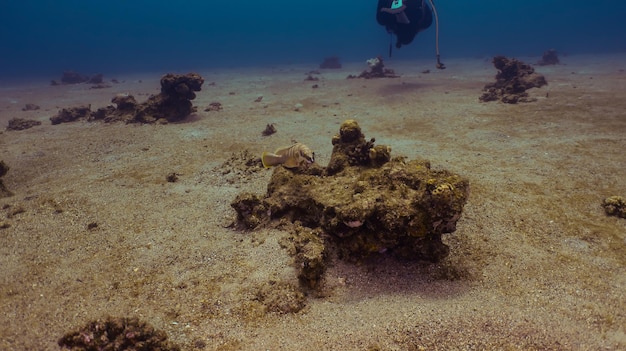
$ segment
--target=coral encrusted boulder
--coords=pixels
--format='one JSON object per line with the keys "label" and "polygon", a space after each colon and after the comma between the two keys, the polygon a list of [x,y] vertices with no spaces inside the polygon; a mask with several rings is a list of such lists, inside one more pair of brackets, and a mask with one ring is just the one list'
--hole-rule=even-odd
{"label": "coral encrusted boulder", "polygon": [[443,170],[433,170],[427,160],[407,160],[403,157],[391,158],[391,147],[384,145],[374,145],[375,139],[366,140],[357,122],[353,120],[347,120],[341,125],[339,134],[332,138],[333,152],[328,166],[324,167],[314,164],[306,168],[288,169],[280,166],[275,168],[265,195],[260,196],[249,193],[241,193],[231,204],[238,214],[237,222],[240,227],[251,229],[278,221],[292,223],[313,229],[322,236],[321,241],[328,247],[320,252],[330,249],[342,258],[357,260],[373,255],[386,254],[408,259],[438,261],[448,254],[448,248],[441,240],[442,234],[454,232],[469,194],[469,181],[462,176]]}
{"label": "coral encrusted boulder", "polygon": [[514,104],[520,102],[531,102],[537,100],[528,96],[526,90],[536,87],[538,88],[548,84],[543,75],[536,73],[533,67],[516,59],[513,59],[502,56],[497,56],[493,58],[494,67],[498,70],[496,77],[496,82],[485,85],[484,92],[478,100],[484,102],[499,100],[505,103]]}
{"label": "coral encrusted boulder", "polygon": [[111,100],[117,107],[110,106],[99,109],[93,113],[92,119],[101,120],[108,122],[122,121],[128,123],[163,123],[180,121],[184,119],[196,110],[191,101],[196,97],[195,92],[200,91],[204,80],[199,74],[191,73],[180,75],[168,73],[160,79],[161,89],[160,93],[150,96],[148,100],[142,103],[138,103],[132,95],[117,95]]}
{"label": "coral encrusted boulder", "polygon": [[181,351],[180,347],[168,341],[168,336],[164,331],[155,329],[152,325],[137,318],[118,318],[108,317],[105,319],[100,319],[91,322],[79,330],[70,332],[66,334],[58,340],[58,344],[62,349],[91,351],[92,350],[118,350],[151,351]]}

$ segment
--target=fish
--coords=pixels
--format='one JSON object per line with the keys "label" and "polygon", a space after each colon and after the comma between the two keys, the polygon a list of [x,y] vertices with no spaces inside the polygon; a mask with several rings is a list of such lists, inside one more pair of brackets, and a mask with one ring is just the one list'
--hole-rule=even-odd
{"label": "fish", "polygon": [[263,152],[261,158],[264,168],[270,168],[274,166],[282,165],[287,168],[305,167],[315,162],[315,155],[309,147],[301,143],[296,143],[290,146],[279,148],[273,153],[267,152]]}

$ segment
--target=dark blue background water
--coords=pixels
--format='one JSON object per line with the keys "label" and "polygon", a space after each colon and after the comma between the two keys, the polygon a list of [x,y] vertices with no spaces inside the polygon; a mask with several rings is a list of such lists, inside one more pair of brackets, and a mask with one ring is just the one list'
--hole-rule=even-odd
{"label": "dark blue background water", "polygon": [[[50,76],[57,79],[63,70],[74,70],[85,74],[157,71],[184,71],[196,69],[291,63],[320,63],[324,57],[335,55],[346,61],[363,61],[374,56],[387,54],[390,36],[375,22],[376,0],[238,0],[151,0],[0,0],[0,79],[27,76]],[[442,59],[454,57],[486,57],[498,54],[510,56],[539,56],[547,49],[554,48],[564,54],[626,52],[626,1],[610,0],[583,1],[579,0],[435,0],[440,19],[440,42]],[[435,29],[434,25],[420,34],[412,44],[394,52],[394,59],[434,58]]]}

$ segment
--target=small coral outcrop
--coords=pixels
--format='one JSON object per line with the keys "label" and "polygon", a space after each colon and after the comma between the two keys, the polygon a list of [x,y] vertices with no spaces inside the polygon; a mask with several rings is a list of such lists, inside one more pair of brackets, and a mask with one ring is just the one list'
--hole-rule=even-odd
{"label": "small coral outcrop", "polygon": [[370,69],[364,71],[357,76],[353,75],[349,75],[347,78],[349,79],[360,78],[370,79],[375,78],[398,78],[399,76],[395,74],[394,70],[390,69],[384,68],[383,58],[379,55],[378,57],[369,59],[366,62]]}
{"label": "small coral outcrop", "polygon": [[196,97],[195,92],[200,91],[204,80],[201,76],[195,73],[191,73],[184,75],[179,75],[168,73],[161,78],[161,94],[153,95],[146,101],[142,103],[138,103],[132,95],[120,95],[113,97],[112,102],[118,107],[114,108],[112,106],[97,110],[94,114],[94,119],[102,119],[108,122],[121,121],[128,123],[157,123],[174,122],[182,120],[196,110],[191,101]]}
{"label": "small coral outcrop", "polygon": [[552,65],[556,65],[560,64],[560,61],[556,50],[555,49],[551,49],[544,52],[541,59],[537,62],[537,65],[541,66]]}
{"label": "small coral outcrop", "polygon": [[13,195],[13,193],[7,189],[3,182],[1,178],[5,176],[9,169],[8,165],[3,161],[0,161],[0,198],[8,197]]}
{"label": "small coral outcrop", "polygon": [[50,117],[51,123],[54,125],[58,124],[71,122],[82,119],[88,119],[92,116],[91,105],[82,105],[84,106],[79,106],[61,109],[55,116]]}
{"label": "small coral outcrop", "polygon": [[36,120],[25,119],[19,118],[11,118],[13,119],[9,120],[8,125],[6,128],[7,131],[14,131],[23,130],[31,128],[35,126],[41,125],[41,122]]}
{"label": "small coral outcrop", "polygon": [[610,216],[616,216],[622,218],[626,218],[626,199],[620,196],[611,196],[605,199],[604,198],[602,205],[604,209],[606,214]]}
{"label": "small coral outcrop", "polygon": [[201,76],[195,73],[191,73],[184,75],[179,75],[168,73],[161,78],[161,92],[148,98],[144,103],[138,103],[132,94],[118,94],[111,101],[117,106],[108,106],[92,112],[90,106],[83,106],[63,109],[49,120],[54,124],[69,122],[81,119],[92,120],[102,120],[106,122],[114,122],[121,121],[127,123],[164,123],[180,121],[196,111],[191,101],[196,97],[195,92],[200,91],[204,80]]}
{"label": "small coral outcrop", "polygon": [[278,222],[290,229],[292,236],[287,245],[300,269],[299,279],[309,287],[315,287],[324,271],[324,258],[331,251],[341,258],[358,261],[373,255],[386,254],[405,259],[437,261],[448,255],[448,248],[441,240],[442,234],[454,232],[469,194],[469,183],[466,178],[444,170],[433,170],[427,160],[408,160],[403,157],[391,158],[391,147],[384,145],[375,145],[375,139],[366,140],[357,122],[348,119],[341,125],[339,133],[332,138],[333,149],[329,165],[325,167],[314,164],[304,168],[291,169],[276,167],[264,195],[242,193],[230,204],[237,212],[237,224],[240,228],[251,229]]}
{"label": "small coral outcrop", "polygon": [[543,75],[536,73],[533,67],[516,59],[512,59],[502,56],[497,56],[493,58],[493,63],[498,72],[496,76],[496,82],[485,85],[483,90],[485,91],[479,99],[481,102],[485,102],[499,100],[505,103],[531,102],[537,100],[529,97],[526,90],[536,87],[538,88],[547,85],[546,79]]}
{"label": "small coral outcrop", "polygon": [[157,330],[149,324],[136,318],[115,318],[109,317],[105,320],[98,320],[91,322],[82,328],[76,331],[68,333],[58,340],[58,344],[62,349],[91,351],[104,350],[125,350],[148,351],[180,351],[180,347],[172,344],[167,339],[167,334],[161,330]]}

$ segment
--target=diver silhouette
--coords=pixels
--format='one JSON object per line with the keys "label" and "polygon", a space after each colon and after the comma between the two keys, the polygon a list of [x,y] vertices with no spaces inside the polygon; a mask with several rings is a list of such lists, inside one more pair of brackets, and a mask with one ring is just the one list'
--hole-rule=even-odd
{"label": "diver silhouette", "polygon": [[[438,20],[437,13],[432,0],[428,0],[430,4],[430,8],[426,3],[426,0],[378,0],[376,19],[378,23],[386,28],[387,32],[396,36],[396,48],[400,48],[404,45],[410,44],[418,33],[430,27],[433,21],[433,12],[436,23],[436,40],[437,62],[437,68],[444,69],[445,67],[440,61],[439,57],[438,34]],[[390,42],[389,54],[390,58],[392,54],[392,46]]]}

